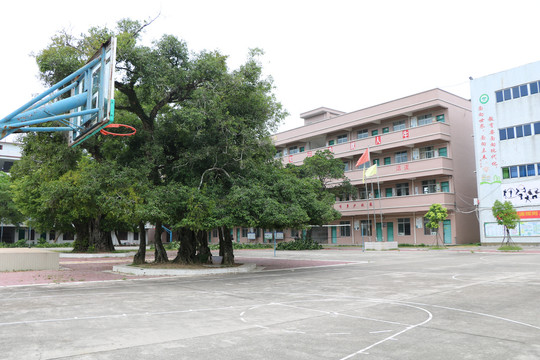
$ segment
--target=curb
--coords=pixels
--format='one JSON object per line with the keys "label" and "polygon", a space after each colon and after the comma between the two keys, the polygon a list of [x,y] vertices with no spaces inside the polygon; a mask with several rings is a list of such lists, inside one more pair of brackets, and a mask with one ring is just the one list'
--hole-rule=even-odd
{"label": "curb", "polygon": [[161,269],[145,268],[123,265],[114,265],[112,271],[115,272],[141,276],[147,275],[152,276],[194,276],[205,275],[226,274],[247,273],[255,270],[257,264],[249,263],[237,267],[223,268],[192,269]]}

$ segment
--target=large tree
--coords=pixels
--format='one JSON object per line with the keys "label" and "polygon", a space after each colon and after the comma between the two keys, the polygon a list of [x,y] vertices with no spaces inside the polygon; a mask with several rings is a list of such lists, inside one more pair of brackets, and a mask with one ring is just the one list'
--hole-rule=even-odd
{"label": "large tree", "polygon": [[[36,56],[44,83],[51,85],[81,66],[84,62],[107,37],[113,34],[118,36],[116,94],[116,120],[137,127],[137,134],[127,139],[107,138],[99,135],[85,142],[76,150],[61,150],[54,156],[56,163],[65,167],[63,171],[51,175],[51,181],[56,181],[69,170],[75,171],[74,167],[84,151],[90,155],[92,160],[104,166],[113,163],[120,167],[136,169],[146,175],[146,183],[136,187],[144,203],[133,210],[132,226],[140,226],[146,221],[152,221],[156,229],[156,262],[169,261],[161,243],[160,230],[164,224],[174,224],[179,232],[184,227],[193,232],[207,231],[211,225],[226,228],[234,225],[224,221],[197,223],[183,219],[196,219],[192,212],[201,208],[193,205],[203,201],[202,191],[215,196],[225,196],[230,187],[242,174],[247,162],[266,161],[273,151],[269,138],[270,132],[285,114],[272,93],[272,78],[263,78],[261,66],[257,59],[261,53],[258,49],[251,51],[245,64],[232,71],[227,68],[227,57],[215,51],[190,52],[184,42],[171,35],[165,35],[148,46],[139,43],[145,24],[129,20],[121,20],[114,31],[106,28],[93,28],[79,37],[63,32],[54,36],[50,45]],[[47,141],[55,135],[30,136],[25,147],[25,156],[40,156],[52,144]],[[53,213],[42,213],[51,226],[57,223]],[[172,191],[191,195],[174,199],[167,195]],[[144,250],[142,246],[134,261],[144,263]],[[31,173],[20,170],[20,178],[31,179]],[[33,199],[43,199],[41,193],[35,193]],[[164,207],[164,201],[175,203]]]}

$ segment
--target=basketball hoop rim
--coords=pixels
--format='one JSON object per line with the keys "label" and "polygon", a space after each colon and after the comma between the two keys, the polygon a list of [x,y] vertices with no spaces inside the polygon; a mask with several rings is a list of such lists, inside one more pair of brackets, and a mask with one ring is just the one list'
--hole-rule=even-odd
{"label": "basketball hoop rim", "polygon": [[[136,134],[136,129],[133,127],[128,125],[122,124],[113,123],[106,126],[99,131],[103,135],[122,136],[132,136],[132,135]],[[110,128],[121,128],[119,127],[124,127],[129,129],[133,131],[130,133],[116,133],[105,130],[105,129]]]}

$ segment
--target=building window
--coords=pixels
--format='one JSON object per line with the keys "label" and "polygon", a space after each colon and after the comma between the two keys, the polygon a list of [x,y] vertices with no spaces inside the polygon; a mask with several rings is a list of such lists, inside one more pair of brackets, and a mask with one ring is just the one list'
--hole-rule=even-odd
{"label": "building window", "polygon": [[406,236],[411,235],[411,229],[410,222],[410,218],[399,218],[397,219],[398,227],[398,235],[401,236]]}
{"label": "building window", "polygon": [[298,153],[299,151],[297,146],[292,146],[294,147],[290,147],[289,150],[289,154],[292,155]]}
{"label": "building window", "polygon": [[391,163],[391,157],[385,157],[384,160],[384,165],[390,165]]}
{"label": "building window", "polygon": [[511,166],[510,169],[510,174],[511,178],[517,178],[518,176],[518,170],[517,166]]}
{"label": "building window", "polygon": [[367,199],[367,193],[366,188],[359,188],[358,191],[358,198],[361,199]]}
{"label": "building window", "polygon": [[418,124],[419,126],[431,124],[433,120],[432,114],[428,114],[424,115],[418,116]]}
{"label": "building window", "polygon": [[367,129],[363,129],[365,130],[361,130],[357,131],[357,139],[361,139],[366,138],[369,136],[369,133]]}
{"label": "building window", "polygon": [[379,166],[380,161],[378,160],[380,159],[373,159],[372,164],[375,165]]}
{"label": "building window", "polygon": [[535,176],[540,173],[540,167],[538,167],[539,172],[537,173],[536,169],[538,164],[527,164],[523,165],[506,167],[503,167],[502,170],[503,179],[515,178],[522,177],[528,177]]}
{"label": "building window", "polygon": [[523,125],[523,132],[524,136],[531,136],[532,134],[531,128],[531,124],[527,124]]}
{"label": "building window", "polygon": [[400,163],[407,162],[408,160],[407,155],[407,151],[402,151],[400,152],[396,152],[395,155],[395,163]]}
{"label": "building window", "polygon": [[335,144],[335,140],[329,140],[328,143],[329,146],[333,146]]}
{"label": "building window", "polygon": [[299,150],[299,152],[304,152],[305,151],[305,147],[300,147]]}
{"label": "building window", "polygon": [[511,98],[511,89],[509,88],[503,90],[504,98],[505,102],[507,100],[511,100],[512,96]]}
{"label": "building window", "polygon": [[404,130],[406,127],[405,120],[401,120],[399,121],[393,122],[393,131],[395,131]]}
{"label": "building window", "polygon": [[49,241],[54,241],[56,240],[55,231],[53,230],[49,232]]}
{"label": "building window", "polygon": [[380,194],[378,189],[374,189],[374,198],[380,198]]}
{"label": "building window", "polygon": [[291,229],[291,238],[297,239],[298,237],[299,239],[299,230],[295,229]]}
{"label": "building window", "polygon": [[65,241],[69,241],[74,240],[74,235],[72,233],[68,232],[64,233],[63,234],[63,240]]}
{"label": "building window", "polygon": [[523,98],[523,96],[528,96],[528,85],[526,84],[522,85],[520,85],[520,94]]}
{"label": "building window", "polygon": [[343,162],[343,167],[345,172],[349,171],[350,170],[349,167],[349,162],[347,161],[345,162]]}
{"label": "building window", "polygon": [[446,157],[448,156],[447,152],[447,148],[445,147],[441,148],[438,149],[439,155],[441,157]]}
{"label": "building window", "polygon": [[3,145],[0,145],[0,150],[3,150]]}
{"label": "building window", "polygon": [[393,195],[393,189],[391,188],[386,188],[385,191],[385,197],[392,197]]}
{"label": "building window", "polygon": [[519,98],[520,96],[519,92],[519,88],[520,87],[516,86],[512,88],[512,94],[514,99]]}
{"label": "building window", "polygon": [[538,83],[539,82],[534,82],[529,84],[531,96],[533,94],[535,94],[539,92]]}
{"label": "building window", "polygon": [[515,129],[516,134],[516,138],[524,137],[523,136],[523,127],[521,126],[516,126]]}
{"label": "building window", "polygon": [[247,238],[248,236],[248,228],[242,228],[241,232],[242,232],[241,236],[244,238]]}
{"label": "building window", "polygon": [[385,127],[382,129],[382,133],[384,133],[382,134],[389,133],[389,127]]}
{"label": "building window", "polygon": [[436,191],[436,181],[434,180],[424,180],[426,181],[422,181],[422,184],[423,194],[435,193]]}
{"label": "building window", "polygon": [[138,241],[139,239],[139,232],[134,232],[133,235],[133,239],[134,241]]}
{"label": "building window", "polygon": [[218,236],[218,231],[217,229],[213,229],[212,233],[212,237],[217,238]]}
{"label": "building window", "polygon": [[449,182],[447,181],[445,181],[440,183],[441,187],[441,191],[447,193],[451,192],[450,191]]}
{"label": "building window", "polygon": [[429,224],[429,219],[428,219],[424,217],[424,235],[436,235],[436,229],[432,229],[428,227],[427,226],[428,222]]}
{"label": "building window", "polygon": [[436,117],[436,121],[439,122],[445,122],[445,118],[444,114],[440,114],[442,115],[437,115]]}
{"label": "building window", "polygon": [[408,196],[409,194],[409,184],[407,183],[399,183],[401,184],[396,184],[396,196]]}
{"label": "building window", "polygon": [[372,130],[371,135],[374,136],[378,135],[378,129],[374,130]]}
{"label": "building window", "polygon": [[361,220],[361,235],[364,236],[372,236],[372,233],[371,220]]}
{"label": "building window", "polygon": [[339,144],[346,143],[348,140],[348,135],[346,134],[344,135],[339,135],[337,138],[337,144]]}
{"label": "building window", "polygon": [[350,221],[340,221],[340,236],[343,237],[350,237],[351,235],[351,230]]}
{"label": "building window", "polygon": [[420,159],[424,159],[433,158],[434,156],[434,150],[433,146],[429,146],[421,148],[420,149]]}
{"label": "building window", "polygon": [[497,103],[509,100],[536,94],[539,92],[539,82],[535,81],[527,84],[521,84],[510,88],[499,90],[495,92],[496,100]]}
{"label": "building window", "polygon": [[504,101],[503,95],[503,91],[501,90],[495,92],[496,96],[496,101],[497,103],[500,102]]}
{"label": "building window", "polygon": [[513,127],[511,128],[506,129],[507,131],[507,139],[513,139],[515,137],[514,133],[514,129]]}

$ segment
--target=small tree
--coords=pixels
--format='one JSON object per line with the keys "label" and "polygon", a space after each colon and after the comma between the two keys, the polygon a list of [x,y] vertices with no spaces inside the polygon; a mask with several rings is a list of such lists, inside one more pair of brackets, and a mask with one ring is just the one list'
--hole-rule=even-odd
{"label": "small tree", "polygon": [[503,202],[496,200],[492,208],[493,216],[497,219],[497,223],[504,226],[504,234],[503,239],[501,245],[504,245],[505,241],[507,246],[511,246],[512,240],[510,234],[509,229],[515,229],[520,219],[514,207],[511,202],[507,201]]}
{"label": "small tree", "polygon": [[440,222],[446,219],[448,215],[447,209],[437,203],[432,204],[428,212],[425,216],[426,219],[428,219],[428,223],[426,223],[426,227],[431,229],[435,229],[436,235],[437,246],[439,246],[439,232],[438,230],[440,226]]}

